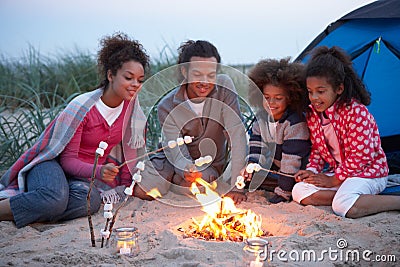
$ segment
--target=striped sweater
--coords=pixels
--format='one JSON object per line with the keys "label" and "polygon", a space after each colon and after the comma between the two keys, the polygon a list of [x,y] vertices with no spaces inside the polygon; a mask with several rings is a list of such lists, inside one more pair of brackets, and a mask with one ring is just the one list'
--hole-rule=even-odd
{"label": "striped sweater", "polygon": [[311,145],[309,138],[309,131],[304,117],[299,115],[295,112],[287,110],[280,120],[276,122],[276,127],[270,127],[272,123],[265,119],[259,119],[255,121],[252,127],[249,144],[250,148],[249,154],[247,158],[247,162],[253,162],[258,163],[263,166],[268,167],[272,164],[281,172],[289,174],[294,174],[304,166],[310,151]]}

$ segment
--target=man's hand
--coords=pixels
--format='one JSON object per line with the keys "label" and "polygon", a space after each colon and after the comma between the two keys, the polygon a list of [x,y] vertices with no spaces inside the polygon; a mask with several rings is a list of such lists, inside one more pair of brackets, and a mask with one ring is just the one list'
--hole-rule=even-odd
{"label": "man's hand", "polygon": [[254,173],[249,173],[246,171],[246,167],[244,168],[240,171],[240,175],[244,177],[245,181],[251,181],[253,174]]}
{"label": "man's hand", "polygon": [[245,193],[240,192],[236,191],[230,191],[232,192],[228,192],[225,196],[229,197],[233,200],[235,204],[239,204],[243,201],[246,201],[247,199],[247,195],[246,197]]}
{"label": "man's hand", "polygon": [[101,179],[105,181],[105,182],[112,183],[115,179],[116,175],[118,174],[119,170],[113,163],[109,163],[104,165],[101,167]]}

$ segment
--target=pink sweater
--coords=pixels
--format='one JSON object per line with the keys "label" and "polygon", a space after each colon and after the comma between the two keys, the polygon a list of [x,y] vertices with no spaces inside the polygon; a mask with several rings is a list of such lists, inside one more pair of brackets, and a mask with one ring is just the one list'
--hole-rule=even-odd
{"label": "pink sweater", "polygon": [[338,179],[343,180],[349,177],[372,178],[378,178],[388,176],[388,167],[385,154],[382,148],[378,129],[375,120],[366,107],[353,99],[348,106],[342,107],[338,107],[336,103],[325,111],[332,125],[339,143],[341,163],[336,162],[329,150],[325,141],[325,137],[322,129],[320,115],[311,106],[312,111],[307,114],[307,121],[310,131],[310,135],[312,143],[312,149],[307,169],[314,170],[318,172],[322,171],[325,163],[328,163]]}
{"label": "pink sweater", "polygon": [[[101,141],[105,141],[108,145],[103,157],[99,157],[96,173],[96,179],[101,179],[101,168],[105,162],[112,148],[121,142],[122,138],[122,131],[124,120],[124,116],[130,101],[125,101],[124,104],[123,109],[120,115],[110,127],[98,110],[95,105],[88,112],[76,131],[70,142],[69,142],[60,156],[60,163],[64,171],[68,176],[84,178],[90,179],[92,172],[96,150],[100,142]],[[109,186],[114,187],[120,185],[124,185],[128,186],[132,183],[131,175],[127,166],[126,165],[119,170],[120,181],[116,180],[112,183],[107,183]]]}

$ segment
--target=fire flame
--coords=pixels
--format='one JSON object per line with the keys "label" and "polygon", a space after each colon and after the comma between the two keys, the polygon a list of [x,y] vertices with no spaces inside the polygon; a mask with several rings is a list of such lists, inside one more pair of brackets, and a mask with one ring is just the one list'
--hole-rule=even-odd
{"label": "fire flame", "polygon": [[[192,217],[193,223],[185,233],[189,236],[209,240],[219,240],[242,241],[247,238],[258,237],[264,235],[264,233],[261,228],[262,220],[261,216],[258,215],[250,210],[245,210],[237,208],[231,198],[227,197],[221,197],[218,193],[214,191],[216,184],[210,184],[200,178],[196,178],[190,188],[191,192],[202,206],[202,210],[206,213],[200,222],[193,218]],[[196,182],[204,187],[205,192],[201,193],[200,189],[197,187]]]}
{"label": "fire flame", "polygon": [[162,196],[158,189],[156,188],[151,189],[149,192],[146,193],[146,194],[154,198],[160,197],[161,198]]}

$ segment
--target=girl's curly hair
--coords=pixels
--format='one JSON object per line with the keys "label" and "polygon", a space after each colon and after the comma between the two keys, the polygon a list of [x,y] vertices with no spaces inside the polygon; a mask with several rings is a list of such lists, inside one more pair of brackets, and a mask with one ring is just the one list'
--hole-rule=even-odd
{"label": "girl's curly hair", "polygon": [[250,104],[254,105],[255,107],[262,108],[264,99],[262,96],[263,88],[267,85],[273,85],[282,88],[288,92],[289,104],[288,108],[300,114],[303,112],[308,104],[307,92],[304,79],[304,66],[300,63],[290,63],[290,57],[279,59],[267,59],[259,61],[249,72],[248,76],[256,86],[250,86],[249,97]]}
{"label": "girl's curly hair", "polygon": [[100,40],[100,44],[102,48],[98,53],[98,60],[97,58],[99,72],[101,80],[99,87],[107,87],[109,83],[107,77],[107,73],[109,69],[113,75],[116,75],[117,71],[121,68],[123,64],[127,62],[132,60],[140,63],[143,67],[146,72],[149,67],[149,57],[146,53],[144,48],[139,42],[135,40],[131,40],[126,34],[117,32],[111,36],[107,36]]}

